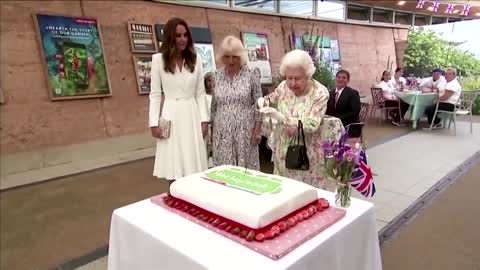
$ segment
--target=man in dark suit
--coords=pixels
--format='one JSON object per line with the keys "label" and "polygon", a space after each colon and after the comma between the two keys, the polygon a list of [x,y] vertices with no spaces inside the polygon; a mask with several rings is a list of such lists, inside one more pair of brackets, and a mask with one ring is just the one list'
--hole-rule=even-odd
{"label": "man in dark suit", "polygon": [[[336,88],[330,92],[330,97],[328,103],[326,114],[340,119],[345,127],[350,124],[359,122],[359,115],[361,107],[360,97],[358,91],[347,86],[350,79],[350,73],[346,70],[339,70],[336,75]],[[349,128],[349,132],[348,136],[352,138],[356,138],[360,137],[362,127],[359,125],[354,125]]]}

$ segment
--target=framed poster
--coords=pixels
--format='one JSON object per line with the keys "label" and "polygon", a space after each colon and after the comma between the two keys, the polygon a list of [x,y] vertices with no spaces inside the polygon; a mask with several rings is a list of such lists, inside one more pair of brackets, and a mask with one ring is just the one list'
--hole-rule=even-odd
{"label": "framed poster", "polygon": [[91,98],[111,96],[111,89],[106,67],[106,63],[101,40],[101,34],[97,20],[93,18],[59,16],[55,15],[34,14],[33,17],[38,34],[41,56],[45,66],[50,98],[53,100],[76,99],[81,98]]}
{"label": "framed poster", "polygon": [[253,70],[260,69],[261,78],[260,80],[262,84],[271,84],[273,83],[269,52],[268,41],[266,34],[244,32],[242,35],[242,40],[247,51],[249,61],[249,65]]}
{"label": "framed poster", "polygon": [[332,61],[340,61],[340,53],[339,49],[338,40],[332,40],[334,39],[330,40],[331,46],[331,51]]}
{"label": "framed poster", "polygon": [[133,60],[138,89],[139,94],[150,94],[151,80],[152,55],[150,55],[133,55]]}
{"label": "framed poster", "polygon": [[204,76],[207,72],[212,72],[216,69],[215,58],[212,44],[207,44],[195,43],[194,46],[195,50],[202,60]]}
{"label": "framed poster", "polygon": [[131,51],[135,53],[157,53],[157,43],[154,29],[154,25],[148,24],[128,23],[128,30],[131,48]]}

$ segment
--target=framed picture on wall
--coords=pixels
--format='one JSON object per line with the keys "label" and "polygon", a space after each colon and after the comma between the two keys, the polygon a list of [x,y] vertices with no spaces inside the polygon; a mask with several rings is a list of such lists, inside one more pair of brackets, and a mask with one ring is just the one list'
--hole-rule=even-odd
{"label": "framed picture on wall", "polygon": [[146,94],[150,94],[151,80],[152,55],[133,55],[133,60],[138,89],[139,94],[143,95]]}
{"label": "framed picture on wall", "polygon": [[157,53],[157,39],[156,39],[154,26],[151,24],[146,24],[132,23],[128,22],[128,30],[131,48],[132,53]]}
{"label": "framed picture on wall", "polygon": [[255,70],[255,71],[260,73],[260,80],[263,85],[268,85],[273,83],[272,73],[271,68],[269,50],[267,34],[243,32],[242,35],[242,40],[247,51],[249,62],[249,66]]}
{"label": "framed picture on wall", "polygon": [[334,39],[330,40],[331,45],[330,49],[331,48],[332,61],[340,61],[340,52],[339,47],[338,40],[332,40]]}
{"label": "framed picture on wall", "polygon": [[76,17],[69,17],[57,15],[33,14],[34,21],[38,34],[38,38],[42,61],[45,66],[47,81],[51,100],[60,100],[71,99],[104,97],[111,96],[111,86],[107,71],[105,58],[98,21],[94,18]]}
{"label": "framed picture on wall", "polygon": [[213,44],[207,44],[195,43],[194,46],[195,50],[202,60],[202,64],[204,75],[208,72],[213,72],[216,68],[214,52],[213,48]]}

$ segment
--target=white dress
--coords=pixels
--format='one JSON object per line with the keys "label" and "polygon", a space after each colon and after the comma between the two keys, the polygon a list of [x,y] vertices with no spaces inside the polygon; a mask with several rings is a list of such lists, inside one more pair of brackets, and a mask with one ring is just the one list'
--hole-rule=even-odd
{"label": "white dress", "polygon": [[160,111],[161,94],[162,88],[165,96],[164,106],[161,114],[164,119],[171,121],[170,137],[166,139],[157,139],[157,145],[153,175],[159,178],[163,178],[169,180],[174,180],[195,173],[203,171],[207,169],[207,157],[201,127],[201,122],[209,122],[208,118],[202,68],[202,61],[197,54],[195,69],[193,73],[183,66],[181,72],[176,65],[174,74],[165,71],[162,55],[159,53],[152,56],[150,104],[149,111],[149,127],[158,126]]}

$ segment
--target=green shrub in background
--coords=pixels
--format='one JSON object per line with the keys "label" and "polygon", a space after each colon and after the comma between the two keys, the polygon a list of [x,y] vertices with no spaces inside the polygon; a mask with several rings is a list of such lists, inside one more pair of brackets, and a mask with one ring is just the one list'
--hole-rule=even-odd
{"label": "green shrub in background", "polygon": [[420,30],[413,30],[409,33],[407,45],[405,52],[404,58],[405,74],[413,74],[418,77],[429,77],[432,69],[439,67],[443,69],[448,67],[452,67],[456,69],[459,75],[464,76],[480,76],[480,60],[474,57],[472,53],[466,52],[456,47],[457,44],[442,39],[441,36],[430,30]]}
{"label": "green shrub in background", "polygon": [[[464,77],[459,79],[460,83],[462,87],[462,91],[480,91],[480,76],[472,76],[468,77]],[[480,114],[480,99],[478,96],[473,107],[473,114]]]}

